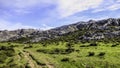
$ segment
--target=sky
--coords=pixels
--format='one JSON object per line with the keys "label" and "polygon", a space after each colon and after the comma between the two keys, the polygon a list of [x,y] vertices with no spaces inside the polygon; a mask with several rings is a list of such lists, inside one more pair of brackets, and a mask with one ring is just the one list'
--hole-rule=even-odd
{"label": "sky", "polygon": [[63,25],[66,25],[74,23],[81,21],[87,21],[92,19],[93,20],[97,20],[109,18],[120,18],[120,0],[0,0],[0,30],[10,30],[23,29],[35,28],[33,29],[47,30],[52,28],[59,27]]}

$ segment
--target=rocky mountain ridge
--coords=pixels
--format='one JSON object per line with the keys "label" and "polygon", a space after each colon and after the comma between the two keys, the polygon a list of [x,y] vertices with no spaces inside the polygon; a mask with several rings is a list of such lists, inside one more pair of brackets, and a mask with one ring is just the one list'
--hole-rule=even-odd
{"label": "rocky mountain ridge", "polygon": [[[12,41],[17,40],[23,38],[23,39],[25,38],[29,38],[29,41],[34,42],[38,42],[42,40],[44,40],[58,38],[61,36],[66,35],[69,33],[74,33],[76,31],[82,31],[83,33],[83,34],[79,36],[79,40],[96,40],[108,38],[119,38],[120,34],[120,18],[116,19],[114,18],[110,18],[108,19],[100,20],[96,21],[94,20],[90,20],[86,22],[78,22],[74,24],[67,25],[52,29],[44,31],[37,30],[31,29],[22,29],[13,31],[9,31],[5,30],[6,31],[0,31],[0,41]],[[26,41],[28,41],[27,39]]]}
{"label": "rocky mountain ridge", "polygon": [[17,29],[19,30],[10,31],[6,30],[0,31],[0,41],[9,41],[11,39],[16,40],[23,37],[26,37],[30,34],[37,31],[38,30],[30,29]]}

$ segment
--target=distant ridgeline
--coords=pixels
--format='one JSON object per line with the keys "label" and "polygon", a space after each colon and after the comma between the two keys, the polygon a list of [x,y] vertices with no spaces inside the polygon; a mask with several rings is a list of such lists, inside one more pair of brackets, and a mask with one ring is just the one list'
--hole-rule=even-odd
{"label": "distant ridgeline", "polygon": [[81,22],[83,21],[73,24],[67,25],[52,29],[44,31],[37,30],[31,29],[23,29],[11,31],[4,30],[6,31],[0,31],[0,40],[1,42],[5,41],[14,42],[42,42],[40,41],[49,42],[66,41],[70,41],[75,42],[79,41],[83,42],[96,41],[109,41],[107,42],[112,41],[119,42],[120,40],[120,19],[109,18],[109,19],[100,20],[96,21],[95,20],[91,20],[87,22]]}

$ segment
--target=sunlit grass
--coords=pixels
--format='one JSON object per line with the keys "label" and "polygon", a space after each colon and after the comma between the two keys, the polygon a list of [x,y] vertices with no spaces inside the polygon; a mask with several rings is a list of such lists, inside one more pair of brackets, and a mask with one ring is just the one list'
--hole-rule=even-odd
{"label": "sunlit grass", "polygon": [[[119,61],[120,57],[119,58],[120,54],[120,44],[119,44],[116,46],[113,47],[111,46],[116,44],[114,43],[106,43],[108,44],[101,42],[96,42],[97,46],[90,46],[91,43],[82,43],[72,44],[72,48],[76,49],[72,52],[67,54],[68,53],[64,54],[60,53],[56,54],[57,53],[53,54],[52,54],[48,51],[51,51],[57,48],[58,49],[63,49],[63,50],[67,49],[66,44],[66,42],[60,42],[57,44],[46,44],[46,46],[42,46],[44,45],[39,43],[31,44],[26,44],[10,43],[1,43],[0,46],[8,46],[8,47],[12,45],[14,50],[15,50],[15,55],[11,57],[7,57],[7,59],[3,61],[5,61],[5,62],[0,64],[0,67],[8,66],[9,68],[9,65],[17,64],[15,66],[19,67],[21,66],[25,67],[25,65],[26,65],[28,61],[24,54],[23,55],[24,51],[30,53],[28,54],[32,55],[33,59],[32,61],[36,63],[38,65],[42,67],[42,66],[47,67],[49,65],[51,65],[55,67],[56,68],[84,68],[88,67],[103,68],[119,68],[120,64],[120,59]],[[36,51],[39,49],[47,50],[45,51],[48,53],[38,52]],[[25,46],[32,46],[32,47],[24,49]],[[62,61],[62,59],[66,59],[64,58],[68,58],[68,60]],[[89,55],[90,52],[94,53],[93,55]],[[1,50],[0,52],[2,52]]]}

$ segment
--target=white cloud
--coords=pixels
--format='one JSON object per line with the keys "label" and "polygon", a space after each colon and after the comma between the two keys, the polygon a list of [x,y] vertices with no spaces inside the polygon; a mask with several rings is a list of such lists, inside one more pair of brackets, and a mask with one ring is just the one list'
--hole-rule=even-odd
{"label": "white cloud", "polygon": [[58,0],[58,12],[60,13],[61,17],[66,17],[74,14],[78,12],[79,12],[90,9],[96,8],[104,1],[102,0]]}
{"label": "white cloud", "polygon": [[[53,3],[52,0],[46,0],[48,1],[44,0],[10,0],[12,1],[8,0],[0,0],[0,4],[5,7],[16,8],[21,8],[19,9],[24,8],[30,8],[34,6],[37,6],[38,4],[44,6],[42,5],[46,6],[47,4]],[[46,5],[44,5],[45,3]]]}
{"label": "white cloud", "polygon": [[118,2],[120,2],[120,0],[115,1]]}
{"label": "white cloud", "polygon": [[48,30],[54,28],[54,27],[49,26],[45,24],[42,24],[40,30]]}
{"label": "white cloud", "polygon": [[114,4],[110,6],[107,8],[110,10],[115,10],[120,9],[120,4]]}
{"label": "white cloud", "polygon": [[19,14],[23,14],[30,13],[32,8],[37,6],[38,7],[39,5],[39,8],[49,6],[49,5],[55,3],[51,1],[55,1],[53,0],[46,0],[48,1],[44,0],[0,0],[0,6],[4,8],[10,10],[7,12],[13,12],[17,14],[18,13]]}
{"label": "white cloud", "polygon": [[108,6],[104,8],[99,8],[92,11],[94,13],[104,11],[109,11],[107,10],[112,11],[114,11],[120,9],[120,4],[114,4],[109,6]]}
{"label": "white cloud", "polygon": [[23,28],[26,29],[32,28],[37,29],[35,27],[23,25],[22,23],[15,23],[4,20],[0,20],[0,30],[10,30],[23,29]]}
{"label": "white cloud", "polygon": [[0,30],[11,30],[24,29],[34,29],[47,30],[54,28],[54,27],[49,26],[45,24],[43,24],[39,27],[35,27],[26,25],[21,24],[23,23],[15,22],[11,22],[1,19],[0,20]]}
{"label": "white cloud", "polygon": [[56,4],[56,9],[51,11],[57,11],[60,16],[61,17],[65,17],[75,14],[75,13],[90,9],[91,8],[96,8],[101,4],[103,0],[10,0],[12,1],[8,0],[0,0],[0,6],[4,7],[5,8],[9,8],[11,12],[17,13],[20,14],[24,14],[32,12],[30,11],[33,7],[37,6],[38,8],[42,8],[48,6],[52,4]]}
{"label": "white cloud", "polygon": [[31,13],[31,9],[36,6],[39,8],[42,8],[48,6],[52,4],[56,4],[56,9],[54,10],[50,10],[54,12],[55,11],[56,13],[56,11],[58,12],[53,15],[57,14],[55,15],[60,15],[61,18],[67,17],[71,15],[74,15],[75,13],[85,11],[83,10],[93,9],[93,12],[98,12],[106,10],[115,10],[119,9],[119,5],[120,6],[118,3],[120,2],[120,0],[0,0],[0,6],[3,7],[8,8],[12,11],[10,12],[14,12],[15,15],[15,13],[18,14],[16,13],[20,14],[24,14]]}
{"label": "white cloud", "polygon": [[120,9],[120,0],[107,0],[103,2],[99,7],[92,11],[94,13],[104,11],[114,11]]}
{"label": "white cloud", "polygon": [[102,8],[98,8],[100,9],[96,9],[91,12],[94,13],[100,12],[106,10]]}

